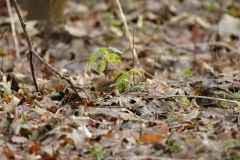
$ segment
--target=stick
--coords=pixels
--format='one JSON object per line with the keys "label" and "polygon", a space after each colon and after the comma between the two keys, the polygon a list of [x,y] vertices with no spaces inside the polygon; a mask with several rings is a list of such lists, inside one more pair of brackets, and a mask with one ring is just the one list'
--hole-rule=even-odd
{"label": "stick", "polygon": [[237,53],[236,55],[235,68],[237,71],[238,59],[239,50],[240,40],[240,36],[239,34],[238,40]]}
{"label": "stick", "polygon": [[132,48],[135,59],[136,60],[138,65],[141,66],[140,62],[139,62],[137,54],[135,48],[133,48],[133,41],[131,36],[129,30],[126,20],[126,18],[125,17],[120,3],[119,0],[116,0],[118,6],[121,16],[122,20],[124,24],[124,26],[126,30],[127,36],[129,40],[131,45],[131,50]]}
{"label": "stick", "polygon": [[[69,78],[65,77],[62,75],[54,68],[49,64],[42,58],[39,55],[34,49],[30,38],[26,28],[26,25],[23,19],[21,14],[17,3],[16,0],[11,0],[13,3],[15,9],[17,13],[19,20],[21,24],[21,26],[24,32],[25,37],[26,37],[29,48],[29,51],[33,53],[42,63],[54,73],[60,77],[62,79],[66,80],[70,85],[73,89],[75,93],[78,97],[80,100],[81,98],[77,92],[73,84],[70,80]],[[80,87],[78,88],[80,88],[84,91],[87,96],[89,95],[87,94],[85,89]]]}
{"label": "stick", "polygon": [[19,51],[18,42],[16,35],[14,22],[12,13],[11,6],[9,0],[6,0],[7,6],[8,11],[9,13],[11,24],[12,36],[13,34],[15,48],[16,50],[16,55],[18,59],[19,57],[19,53],[20,55]]}
{"label": "stick", "polygon": [[201,96],[193,96],[189,95],[191,96],[185,95],[171,95],[167,96],[161,96],[157,98],[164,99],[169,98],[180,97],[195,98],[209,99],[212,100],[224,101],[238,104],[239,106],[240,104],[240,102],[239,102],[235,100],[231,100],[220,98],[211,97]]}

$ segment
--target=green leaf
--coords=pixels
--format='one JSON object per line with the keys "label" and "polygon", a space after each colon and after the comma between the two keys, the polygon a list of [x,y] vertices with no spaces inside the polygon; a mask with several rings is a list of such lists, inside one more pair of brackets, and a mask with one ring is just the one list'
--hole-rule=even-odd
{"label": "green leaf", "polygon": [[239,99],[240,97],[240,91],[239,91],[235,93],[234,94],[234,98]]}
{"label": "green leaf", "polygon": [[102,48],[100,49],[103,54],[104,52],[104,55],[108,55],[109,53],[107,49],[108,48]]}
{"label": "green leaf", "polygon": [[119,82],[126,79],[130,81],[129,78],[129,73],[127,71],[123,71],[123,73],[120,73],[115,76],[114,75],[114,80],[115,78],[117,82]]}
{"label": "green leaf", "polygon": [[202,3],[205,8],[209,11],[211,12],[213,11],[217,11],[222,8],[221,7],[215,0],[204,0]]}
{"label": "green leaf", "polygon": [[4,129],[9,127],[11,123],[10,120],[6,119],[0,123],[0,129]]}
{"label": "green leaf", "polygon": [[115,53],[123,54],[123,52],[122,52],[116,48],[113,47],[109,47],[109,49]]}
{"label": "green leaf", "polygon": [[233,149],[239,146],[240,146],[240,145],[238,145],[236,140],[232,139],[229,139],[225,141],[225,146],[229,149]]}
{"label": "green leaf", "polygon": [[167,122],[169,123],[170,122],[172,118],[175,113],[175,111],[173,110],[171,110],[168,115],[167,118]]}
{"label": "green leaf", "polygon": [[5,83],[4,82],[0,82],[0,85],[2,85],[5,91],[5,92],[7,95],[12,94],[10,87]]}
{"label": "green leaf", "polygon": [[118,37],[122,37],[123,35],[122,29],[121,29],[117,27],[111,26],[111,31]]}
{"label": "green leaf", "polygon": [[185,97],[181,99],[183,100],[182,101],[188,105],[189,107],[191,104],[191,102]]}
{"label": "green leaf", "polygon": [[75,124],[76,119],[77,119],[75,115],[71,115],[69,118],[70,122],[73,124]]}
{"label": "green leaf", "polygon": [[135,69],[131,69],[130,72],[132,72],[137,75],[139,75],[139,77],[142,77],[142,74],[139,70]]}
{"label": "green leaf", "polygon": [[97,48],[99,49],[96,49],[93,51],[93,55],[89,58],[88,63],[88,67],[90,67],[94,61],[96,61],[99,56],[101,52],[101,48]]}
{"label": "green leaf", "polygon": [[118,20],[111,20],[111,24],[116,27],[120,27],[122,25],[122,21]]}
{"label": "green leaf", "polygon": [[104,59],[100,61],[99,71],[102,72],[106,69],[106,61]]}
{"label": "green leaf", "polygon": [[49,95],[52,99],[53,100],[61,100],[62,99],[62,95],[58,92],[54,92]]}
{"label": "green leaf", "polygon": [[192,77],[193,74],[192,71],[191,71],[188,69],[186,69],[185,72],[185,74],[189,76],[190,77]]}
{"label": "green leaf", "polygon": [[121,57],[116,54],[107,54],[109,55],[105,55],[105,59],[110,63],[117,63],[122,64],[122,62]]}
{"label": "green leaf", "polygon": [[27,115],[23,114],[23,122],[26,123],[27,123]]}
{"label": "green leaf", "polygon": [[24,125],[23,123],[21,127],[24,129],[30,129],[30,126],[29,125],[25,123]]}
{"label": "green leaf", "polygon": [[120,91],[124,90],[126,87],[127,89],[130,88],[130,84],[129,73],[126,71],[124,71],[120,73],[113,78],[116,79],[117,83],[113,84],[114,88],[115,87]]}
{"label": "green leaf", "polygon": [[154,155],[155,156],[160,156],[165,152],[163,150],[159,150],[155,152]]}
{"label": "green leaf", "polygon": [[130,87],[130,81],[128,79],[124,79],[120,81],[109,86],[114,86],[116,88],[120,91],[123,91],[124,89],[128,90]]}
{"label": "green leaf", "polygon": [[174,50],[170,53],[174,56],[178,56],[179,55],[177,51]]}
{"label": "green leaf", "polygon": [[98,160],[99,159],[103,159],[103,158],[105,154],[105,153],[104,149],[102,145],[98,143],[94,143],[94,149],[91,154],[92,156],[96,156]]}
{"label": "green leaf", "polygon": [[133,86],[133,91],[137,92],[138,91],[144,91],[145,87],[144,89],[144,86]]}

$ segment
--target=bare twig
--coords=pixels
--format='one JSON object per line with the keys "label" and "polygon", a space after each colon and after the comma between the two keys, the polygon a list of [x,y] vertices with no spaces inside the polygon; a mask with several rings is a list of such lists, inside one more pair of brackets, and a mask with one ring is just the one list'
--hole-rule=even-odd
{"label": "bare twig", "polygon": [[[29,47],[29,51],[33,53],[42,63],[54,73],[60,77],[62,79],[66,80],[70,85],[73,89],[75,93],[78,97],[80,100],[81,98],[77,92],[73,84],[70,80],[69,78],[65,77],[62,75],[54,68],[49,64],[42,58],[39,55],[34,49],[30,38],[26,29],[26,25],[25,22],[24,22],[21,14],[17,3],[16,0],[12,0],[14,7],[17,13],[19,19],[27,41]],[[84,88],[80,88],[85,92],[86,94],[86,90]],[[87,93],[86,95],[88,96]]]}
{"label": "bare twig", "polygon": [[[215,41],[216,42],[211,41],[213,42],[200,42],[196,43],[197,48],[198,47],[201,47],[206,45],[210,46],[214,45],[212,46],[220,46],[228,48],[229,50],[235,53],[237,53],[237,49],[234,47],[225,42]],[[186,49],[184,50],[194,51],[194,50],[188,47],[184,47],[189,45],[191,44],[184,44],[184,46],[182,45],[175,44],[177,43],[173,41],[173,40],[166,36],[164,36],[164,41],[172,45],[177,48]]]}
{"label": "bare twig", "polygon": [[218,55],[218,50],[216,50],[215,56],[217,65],[217,69],[216,69],[218,73],[219,76],[219,67],[218,58],[219,60]]}
{"label": "bare twig", "polygon": [[110,23],[110,19],[108,19],[107,22],[107,29],[106,42],[106,48],[108,48],[109,44],[108,46],[109,40],[109,35]]}
{"label": "bare twig", "polygon": [[124,24],[125,30],[126,28],[126,33],[131,45],[131,48],[133,51],[134,56],[136,61],[138,65],[142,68],[140,62],[139,62],[137,54],[135,48],[133,48],[133,41],[131,36],[129,30],[126,20],[125,16],[124,14],[120,3],[119,0],[116,0],[120,13],[122,20]]}
{"label": "bare twig", "polygon": [[[135,45],[134,40],[135,30],[133,26],[133,39],[132,44],[133,42],[132,46],[133,44],[133,51],[132,49],[133,53],[133,70],[135,66],[135,59],[134,55]],[[135,84],[134,75],[133,73],[133,86]]]}
{"label": "bare twig", "polygon": [[214,51],[213,46],[213,39],[212,41],[211,50],[212,56],[211,67],[213,67],[214,57],[214,53],[213,49]]}
{"label": "bare twig", "polygon": [[239,37],[238,42],[237,51],[235,64],[235,68],[237,71],[238,58],[239,51],[240,43],[240,34],[239,36],[238,39]]}
{"label": "bare twig", "polygon": [[12,13],[11,6],[9,0],[6,0],[8,10],[10,18],[11,24],[11,29],[14,41],[15,48],[16,50],[16,55],[18,59],[19,57],[19,52],[18,41],[16,35],[14,21]]}
{"label": "bare twig", "polygon": [[[5,34],[5,32],[2,37],[2,43],[1,47],[2,53],[4,53],[3,46],[4,46]],[[2,68],[0,68],[3,73],[3,66],[4,56],[2,56],[1,67]]]}
{"label": "bare twig", "polygon": [[195,57],[197,57],[196,53],[197,55],[196,46],[196,38],[197,34],[196,36],[197,32],[196,34],[197,31],[196,31],[198,28],[197,17],[198,19],[198,12],[195,18],[195,20],[194,33],[193,31],[194,37],[194,58],[193,65],[194,67],[192,68],[196,69],[197,65],[196,67],[197,63],[197,58]]}
{"label": "bare twig", "polygon": [[37,93],[38,92],[39,92],[36,80],[34,72],[34,69],[32,59],[32,52],[30,51],[27,56],[28,56],[30,64],[30,67],[33,79],[34,85]]}
{"label": "bare twig", "polygon": [[211,97],[203,96],[193,96],[189,95],[191,96],[185,95],[171,95],[167,96],[163,96],[157,97],[163,99],[167,98],[180,97],[195,98],[209,99],[213,100],[222,101],[228,102],[235,103],[239,105],[240,105],[240,102],[239,102],[235,100],[231,100],[220,98]]}
{"label": "bare twig", "polygon": [[43,54],[43,50],[46,49],[46,45],[48,41],[47,35],[49,27],[51,15],[52,3],[53,0],[50,0],[50,4],[49,9],[47,20],[43,35],[43,40],[44,38],[41,52],[41,54]]}

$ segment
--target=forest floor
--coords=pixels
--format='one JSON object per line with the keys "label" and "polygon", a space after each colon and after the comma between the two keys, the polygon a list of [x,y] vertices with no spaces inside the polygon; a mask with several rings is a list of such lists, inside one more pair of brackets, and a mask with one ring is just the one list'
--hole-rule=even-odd
{"label": "forest floor", "polygon": [[[39,54],[40,58],[33,55],[32,59],[38,90],[34,84],[29,57],[29,44],[25,36],[15,9],[12,4],[12,9],[8,10],[6,1],[0,1],[0,61],[1,67],[0,80],[0,159],[41,159],[45,160],[64,159],[112,159],[147,160],[194,159],[198,160],[213,159],[240,160],[240,75],[239,71],[240,17],[240,2],[232,0],[177,0],[173,1],[165,0],[120,0],[120,7],[116,0],[74,0],[68,0],[64,6],[63,15],[58,15],[53,3],[49,16],[43,20],[30,20],[28,11],[19,6],[35,51]],[[137,75],[128,74],[129,84],[123,83],[124,92],[115,91],[108,93],[95,91],[90,79],[103,75],[112,79],[122,71],[134,71]],[[110,59],[111,63],[106,63],[107,54],[115,55],[116,60]],[[16,36],[12,31],[11,20],[15,27]],[[54,23],[58,18],[63,23]],[[76,87],[70,86],[69,81]],[[12,13],[11,19],[8,13]],[[134,50],[137,56],[133,56]],[[124,9],[122,14],[120,8]]]}

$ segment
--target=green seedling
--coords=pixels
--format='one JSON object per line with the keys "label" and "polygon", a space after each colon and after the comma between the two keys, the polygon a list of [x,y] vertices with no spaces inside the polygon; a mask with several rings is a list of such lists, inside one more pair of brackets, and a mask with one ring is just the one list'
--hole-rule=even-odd
{"label": "green seedling", "polygon": [[[120,56],[119,55],[123,54],[121,51],[116,48],[112,47],[107,47],[109,48],[99,48],[94,50],[92,56],[89,58],[88,63],[88,67],[90,68],[93,63],[93,62],[97,61],[100,55],[102,55],[102,59],[98,61],[99,66],[98,68],[99,72],[101,72],[105,71],[107,64],[107,63],[111,65],[113,67],[121,73],[118,74],[114,77],[117,82],[116,83],[111,85],[110,87],[114,86],[116,88],[120,91],[129,90],[131,86],[131,84],[133,84],[131,79],[130,78],[130,74],[139,75],[137,76],[142,77],[142,73],[138,70],[136,69],[132,69],[128,71],[123,71],[114,65],[115,63],[122,64],[122,61]],[[113,53],[110,53],[111,52]]]}
{"label": "green seedling", "polygon": [[171,153],[176,153],[180,151],[181,147],[181,145],[179,144],[174,144],[174,142],[171,138],[166,141],[166,142],[168,149]]}
{"label": "green seedling", "polygon": [[173,110],[171,110],[168,115],[167,118],[166,122],[169,123],[172,119],[175,113],[175,111]]}
{"label": "green seedling", "polygon": [[191,71],[188,69],[186,69],[184,73],[186,75],[190,77],[194,76],[193,75],[192,71]]}
{"label": "green seedling", "polygon": [[95,143],[94,146],[94,151],[90,154],[93,156],[97,157],[98,160],[103,159],[105,155],[106,154],[102,145],[98,143]]}

